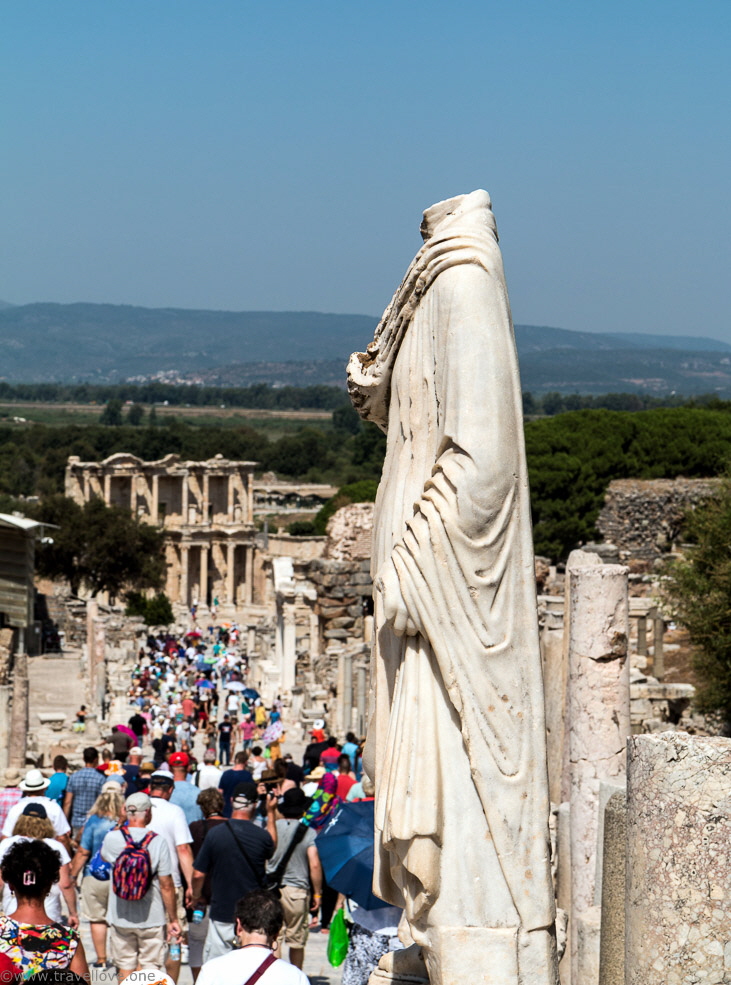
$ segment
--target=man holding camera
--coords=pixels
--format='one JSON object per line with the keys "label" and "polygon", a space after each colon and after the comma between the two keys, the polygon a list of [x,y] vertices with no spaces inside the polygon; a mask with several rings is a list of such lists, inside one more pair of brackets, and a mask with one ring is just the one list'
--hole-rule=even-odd
{"label": "man holding camera", "polygon": [[210,830],[194,862],[192,890],[194,901],[199,899],[206,873],[211,877],[210,923],[203,954],[204,962],[227,953],[230,949],[236,933],[235,914],[237,901],[246,894],[264,885],[266,861],[273,856],[277,843],[276,815],[277,801],[276,793],[268,794],[266,800],[266,828],[263,829],[253,822],[259,799],[257,784],[245,781],[237,785],[233,792],[231,819]]}

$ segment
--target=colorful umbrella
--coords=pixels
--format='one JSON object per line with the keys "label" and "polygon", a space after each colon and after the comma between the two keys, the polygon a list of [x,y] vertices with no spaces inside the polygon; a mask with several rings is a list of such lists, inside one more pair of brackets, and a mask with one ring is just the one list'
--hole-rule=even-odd
{"label": "colorful umbrella", "polygon": [[136,744],[138,740],[137,736],[133,730],[129,727],[125,725],[119,725],[115,727],[117,731],[123,732],[129,736]]}
{"label": "colorful umbrella", "polygon": [[240,682],[236,681],[232,681],[226,685],[226,689],[231,691],[238,692],[245,691],[245,686]]}
{"label": "colorful umbrella", "polygon": [[193,685],[200,688],[209,689],[215,689],[215,685],[210,680],[206,679],[202,679],[198,681]]}
{"label": "colorful umbrella", "polygon": [[275,742],[283,736],[284,730],[281,721],[276,721],[269,725],[262,734],[261,739],[266,743]]}

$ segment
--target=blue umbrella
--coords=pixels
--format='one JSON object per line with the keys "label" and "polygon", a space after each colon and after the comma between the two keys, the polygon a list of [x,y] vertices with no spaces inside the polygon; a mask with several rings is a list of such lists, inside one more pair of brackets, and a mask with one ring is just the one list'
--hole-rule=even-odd
{"label": "blue umbrella", "polygon": [[196,682],[195,686],[200,688],[207,689],[214,689],[215,685],[210,680],[204,679],[205,680],[200,680]]}
{"label": "blue umbrella", "polygon": [[316,844],[328,885],[349,897],[366,909],[371,910],[390,905],[375,896],[371,889],[374,865],[374,804],[372,800],[342,804],[317,837]]}
{"label": "blue umbrella", "polygon": [[244,697],[251,700],[255,700],[260,696],[258,691],[252,688],[245,688],[242,693]]}

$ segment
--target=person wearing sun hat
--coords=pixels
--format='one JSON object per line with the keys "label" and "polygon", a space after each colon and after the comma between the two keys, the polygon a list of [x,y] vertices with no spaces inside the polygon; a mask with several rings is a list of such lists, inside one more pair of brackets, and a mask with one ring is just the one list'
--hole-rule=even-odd
{"label": "person wearing sun hat", "polygon": [[111,760],[104,772],[106,779],[104,786],[110,781],[119,783],[121,792],[124,796],[127,788],[125,774],[125,768],[121,761],[117,760]]}
{"label": "person wearing sun hat", "polygon": [[53,825],[55,837],[70,850],[70,826],[60,806],[44,795],[50,782],[39,769],[29,769],[18,785],[23,797],[9,810],[2,828],[2,836],[7,837],[12,836],[17,820],[29,803],[40,803],[45,808],[47,816]]}

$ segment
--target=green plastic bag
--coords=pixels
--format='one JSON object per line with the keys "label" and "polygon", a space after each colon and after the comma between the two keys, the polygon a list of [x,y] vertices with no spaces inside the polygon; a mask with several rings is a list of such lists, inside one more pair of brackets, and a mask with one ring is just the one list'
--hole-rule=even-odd
{"label": "green plastic bag", "polygon": [[330,924],[327,951],[328,962],[334,967],[340,966],[345,959],[347,953],[349,942],[349,938],[344,916],[344,911],[341,907],[335,914]]}

